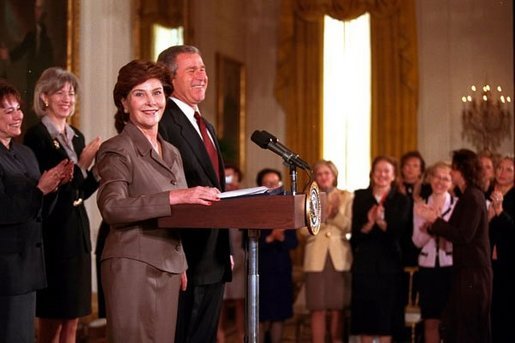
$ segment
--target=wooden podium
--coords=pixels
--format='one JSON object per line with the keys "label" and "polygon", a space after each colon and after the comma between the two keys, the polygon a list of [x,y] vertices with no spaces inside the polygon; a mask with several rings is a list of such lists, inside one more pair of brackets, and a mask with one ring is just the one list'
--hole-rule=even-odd
{"label": "wooden podium", "polygon": [[224,199],[214,203],[210,206],[194,205],[174,205],[172,208],[172,215],[168,217],[163,217],[158,220],[159,227],[168,228],[225,228],[248,229],[268,229],[272,228],[293,229],[299,228],[305,226],[305,195],[256,195],[243,197]]}
{"label": "wooden podium", "polygon": [[[247,289],[246,296],[246,327],[245,342],[257,343],[259,339],[259,285],[258,262],[258,248],[259,230],[275,228],[288,229],[295,229],[306,226],[305,211],[305,194],[298,195],[257,195],[235,198],[224,199],[209,206],[195,205],[173,205],[171,216],[158,219],[158,226],[164,228],[221,228],[244,229],[248,230],[248,238],[246,248]],[[324,215],[325,194],[321,194],[322,212],[322,218]]]}

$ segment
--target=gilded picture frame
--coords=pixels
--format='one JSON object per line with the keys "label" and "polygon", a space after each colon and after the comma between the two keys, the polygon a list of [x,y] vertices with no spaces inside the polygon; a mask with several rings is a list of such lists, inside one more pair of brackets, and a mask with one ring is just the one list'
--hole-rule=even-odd
{"label": "gilded picture frame", "polygon": [[[0,77],[7,79],[21,92],[25,117],[23,125],[25,129],[39,121],[32,110],[33,93],[35,84],[41,73],[48,67],[59,66],[68,70],[79,76],[79,36],[80,0],[0,0],[0,29]],[[73,125],[79,125],[79,113],[76,112],[71,120]]]}
{"label": "gilded picture frame", "polygon": [[225,163],[228,164],[234,164],[244,171],[245,161],[246,118],[245,103],[246,87],[245,70],[244,65],[240,62],[217,52],[216,57],[216,123],[217,133]]}

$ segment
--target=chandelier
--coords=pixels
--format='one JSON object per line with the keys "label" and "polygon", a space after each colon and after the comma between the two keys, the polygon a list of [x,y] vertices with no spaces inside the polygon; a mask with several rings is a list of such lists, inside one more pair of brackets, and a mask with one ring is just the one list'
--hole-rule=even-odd
{"label": "chandelier", "polygon": [[511,98],[502,94],[502,88],[497,86],[496,91],[492,91],[490,85],[483,86],[481,91],[477,90],[476,86],[469,87],[473,93],[462,97],[463,106],[462,119],[462,138],[466,139],[474,145],[477,150],[488,150],[494,152],[501,144],[504,139],[511,137],[511,114],[510,112]]}

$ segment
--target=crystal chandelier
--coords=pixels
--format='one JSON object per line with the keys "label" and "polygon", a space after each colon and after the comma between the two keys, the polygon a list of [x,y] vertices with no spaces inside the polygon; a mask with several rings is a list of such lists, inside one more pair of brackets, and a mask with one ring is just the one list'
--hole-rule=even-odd
{"label": "crystal chandelier", "polygon": [[482,87],[482,91],[478,91],[475,85],[470,87],[472,94],[468,95],[462,97],[463,106],[462,119],[462,138],[466,139],[472,143],[477,150],[488,150],[494,152],[501,144],[504,139],[511,137],[511,114],[510,112],[511,98],[502,94],[502,88],[497,86],[496,91],[492,91],[490,85],[486,85]]}

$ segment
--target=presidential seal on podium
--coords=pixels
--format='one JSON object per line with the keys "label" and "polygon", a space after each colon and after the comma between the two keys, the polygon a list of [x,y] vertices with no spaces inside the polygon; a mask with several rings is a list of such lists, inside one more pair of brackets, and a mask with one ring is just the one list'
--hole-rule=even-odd
{"label": "presidential seal on podium", "polygon": [[315,181],[313,181],[308,189],[305,200],[305,213],[306,225],[310,234],[313,235],[317,235],[320,229],[321,222],[322,218],[321,212],[322,206],[319,187]]}

